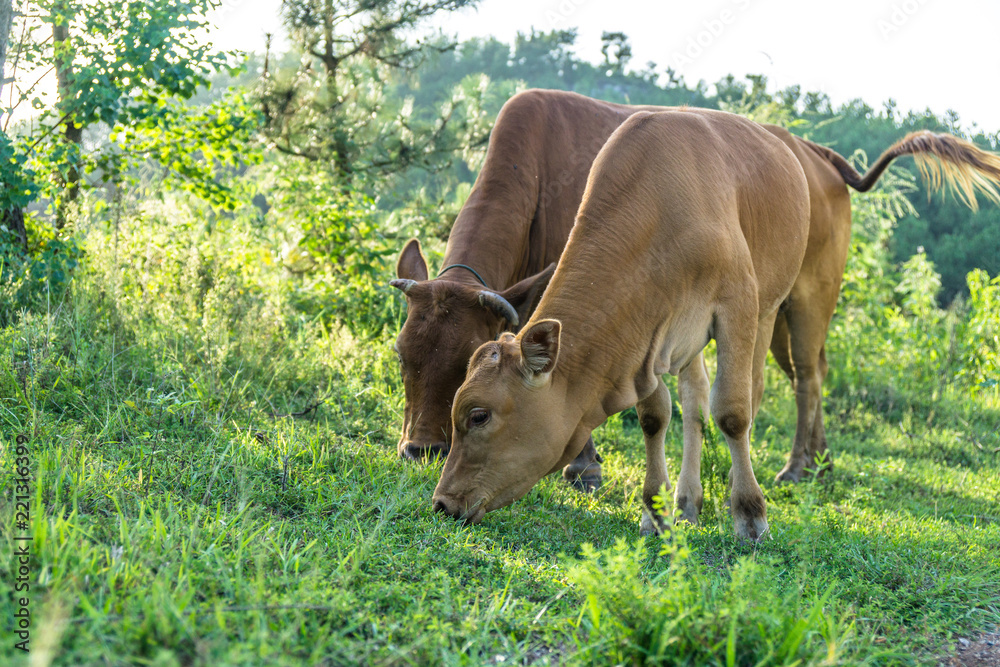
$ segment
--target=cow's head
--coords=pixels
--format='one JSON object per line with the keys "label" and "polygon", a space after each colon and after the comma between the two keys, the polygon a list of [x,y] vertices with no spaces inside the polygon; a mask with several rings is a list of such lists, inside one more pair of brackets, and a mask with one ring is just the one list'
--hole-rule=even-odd
{"label": "cow's head", "polygon": [[404,420],[398,450],[400,456],[411,460],[448,454],[451,431],[451,403],[457,389],[464,379],[469,359],[479,346],[496,338],[498,334],[525,321],[551,277],[555,264],[499,293],[447,279],[428,280],[428,269],[417,239],[411,239],[402,252],[397,263],[397,279],[390,282],[407,297],[407,318],[394,346],[399,358],[405,394]]}
{"label": "cow's head", "polygon": [[552,373],[558,360],[561,324],[555,320],[542,320],[528,327],[517,336],[508,333],[478,349],[470,362],[466,380],[456,394],[452,412],[454,425],[452,448],[433,496],[433,508],[471,523],[477,523],[486,512],[508,505],[526,494],[543,476],[560,469],[578,455],[589,435],[591,429],[582,427],[580,417],[567,403],[565,380],[554,380]]}

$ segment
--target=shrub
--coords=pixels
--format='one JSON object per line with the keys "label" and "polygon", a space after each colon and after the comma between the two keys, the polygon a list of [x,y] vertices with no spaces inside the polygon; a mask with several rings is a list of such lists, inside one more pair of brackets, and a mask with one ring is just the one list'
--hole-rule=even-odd
{"label": "shrub", "polygon": [[643,572],[646,549],[642,540],[632,545],[621,539],[612,548],[598,551],[588,544],[582,546],[582,559],[568,566],[568,578],[586,599],[577,634],[582,658],[592,664],[766,666],[771,665],[853,664],[857,654],[851,643],[853,623],[830,603],[831,592],[815,599],[802,599],[793,585],[790,592],[781,591],[777,567],[744,557],[733,566],[728,582],[707,575],[705,567],[686,546],[682,530],[677,530],[659,554],[668,564],[658,574]]}

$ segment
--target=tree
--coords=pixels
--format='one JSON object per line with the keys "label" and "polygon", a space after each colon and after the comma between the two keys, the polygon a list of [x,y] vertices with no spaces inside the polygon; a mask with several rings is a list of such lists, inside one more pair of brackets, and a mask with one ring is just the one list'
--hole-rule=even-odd
{"label": "tree", "polygon": [[14,14],[12,0],[0,0],[0,98],[2,98],[3,87],[7,82],[5,75],[5,68],[7,47]]}
{"label": "tree", "polygon": [[612,32],[604,31],[601,38],[602,44],[601,51],[604,57],[604,62],[609,74],[622,74],[632,56],[632,50],[627,37],[623,32]]}
{"label": "tree", "polygon": [[[40,113],[29,143],[32,162],[49,175],[45,193],[54,201],[56,228],[65,227],[69,211],[83,188],[92,184],[83,177],[91,173],[95,183],[116,182],[129,168],[147,155],[110,140],[90,150],[83,145],[87,130],[102,128],[112,136],[135,136],[133,131],[166,128],[180,116],[177,105],[192,96],[211,74],[229,68],[229,57],[196,38],[207,26],[207,12],[220,4],[217,0],[27,0],[21,19],[21,69],[42,75],[28,79],[27,85],[16,83],[18,105],[29,100]],[[56,76],[56,102],[47,105],[37,91],[38,83],[50,74]]]}
{"label": "tree", "polygon": [[268,61],[261,101],[269,141],[279,152],[325,164],[346,187],[375,175],[395,174],[414,165],[432,169],[447,163],[456,150],[485,141],[490,126],[481,105],[487,83],[480,75],[465,83],[438,109],[415,108],[412,98],[393,100],[387,95],[395,79],[413,74],[430,54],[453,50],[454,43],[442,38],[409,40],[403,35],[434,14],[474,5],[478,0],[284,0],[280,13],[301,61],[294,71],[281,70]]}
{"label": "tree", "polygon": [[[21,181],[20,165],[5,131],[0,131],[0,185],[3,189],[0,193],[0,224],[13,238],[17,248],[23,251],[27,251],[27,239],[21,205],[25,186]],[[14,15],[12,0],[0,0],[0,100],[2,96],[4,86],[10,82],[6,77],[6,56]]]}

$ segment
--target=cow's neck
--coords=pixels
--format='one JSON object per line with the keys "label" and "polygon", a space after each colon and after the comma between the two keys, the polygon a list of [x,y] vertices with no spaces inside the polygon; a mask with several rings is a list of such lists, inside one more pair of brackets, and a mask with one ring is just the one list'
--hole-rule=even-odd
{"label": "cow's neck", "polygon": [[[474,268],[492,290],[503,290],[544,267],[529,267],[529,243],[534,214],[535,197],[529,194],[516,198],[489,197],[489,188],[478,185],[458,216],[451,232],[442,265],[463,264]],[[473,285],[479,284],[472,272],[453,269],[446,274],[448,279]]]}
{"label": "cow's neck", "polygon": [[[565,387],[568,404],[583,410],[583,420],[593,429],[607,417],[628,408],[655,390],[658,375],[654,372],[654,342],[659,327],[666,323],[668,304],[657,299],[654,304],[637,286],[643,283],[643,269],[636,266],[624,266],[620,259],[622,253],[616,251],[610,242],[604,247],[594,243],[586,256],[571,257],[564,255],[560,266],[531,321],[550,318],[559,320],[562,324],[558,364],[553,372],[554,386]],[[565,265],[573,265],[573,271],[561,271]]]}
{"label": "cow's neck", "polygon": [[[596,428],[609,416],[628,408],[650,393],[655,386],[640,386],[642,358],[634,359],[628,350],[643,349],[645,340],[632,345],[622,340],[628,335],[614,326],[610,320],[599,330],[588,326],[586,322],[573,320],[570,308],[554,317],[563,323],[559,359],[554,374],[566,389],[567,405],[575,406],[591,428]],[[608,343],[598,343],[597,335],[608,335]],[[552,317],[555,313],[546,313],[544,317]]]}

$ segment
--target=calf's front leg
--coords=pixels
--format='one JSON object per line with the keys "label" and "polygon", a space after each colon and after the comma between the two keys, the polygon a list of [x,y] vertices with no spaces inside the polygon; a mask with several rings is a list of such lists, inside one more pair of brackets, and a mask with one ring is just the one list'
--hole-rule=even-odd
{"label": "calf's front leg", "polygon": [[683,457],[675,495],[675,507],[680,512],[679,519],[696,525],[703,505],[703,488],[700,480],[702,447],[703,437],[702,418],[709,418],[709,381],[703,353],[699,353],[697,357],[678,374],[678,390],[681,404],[683,429]]}

